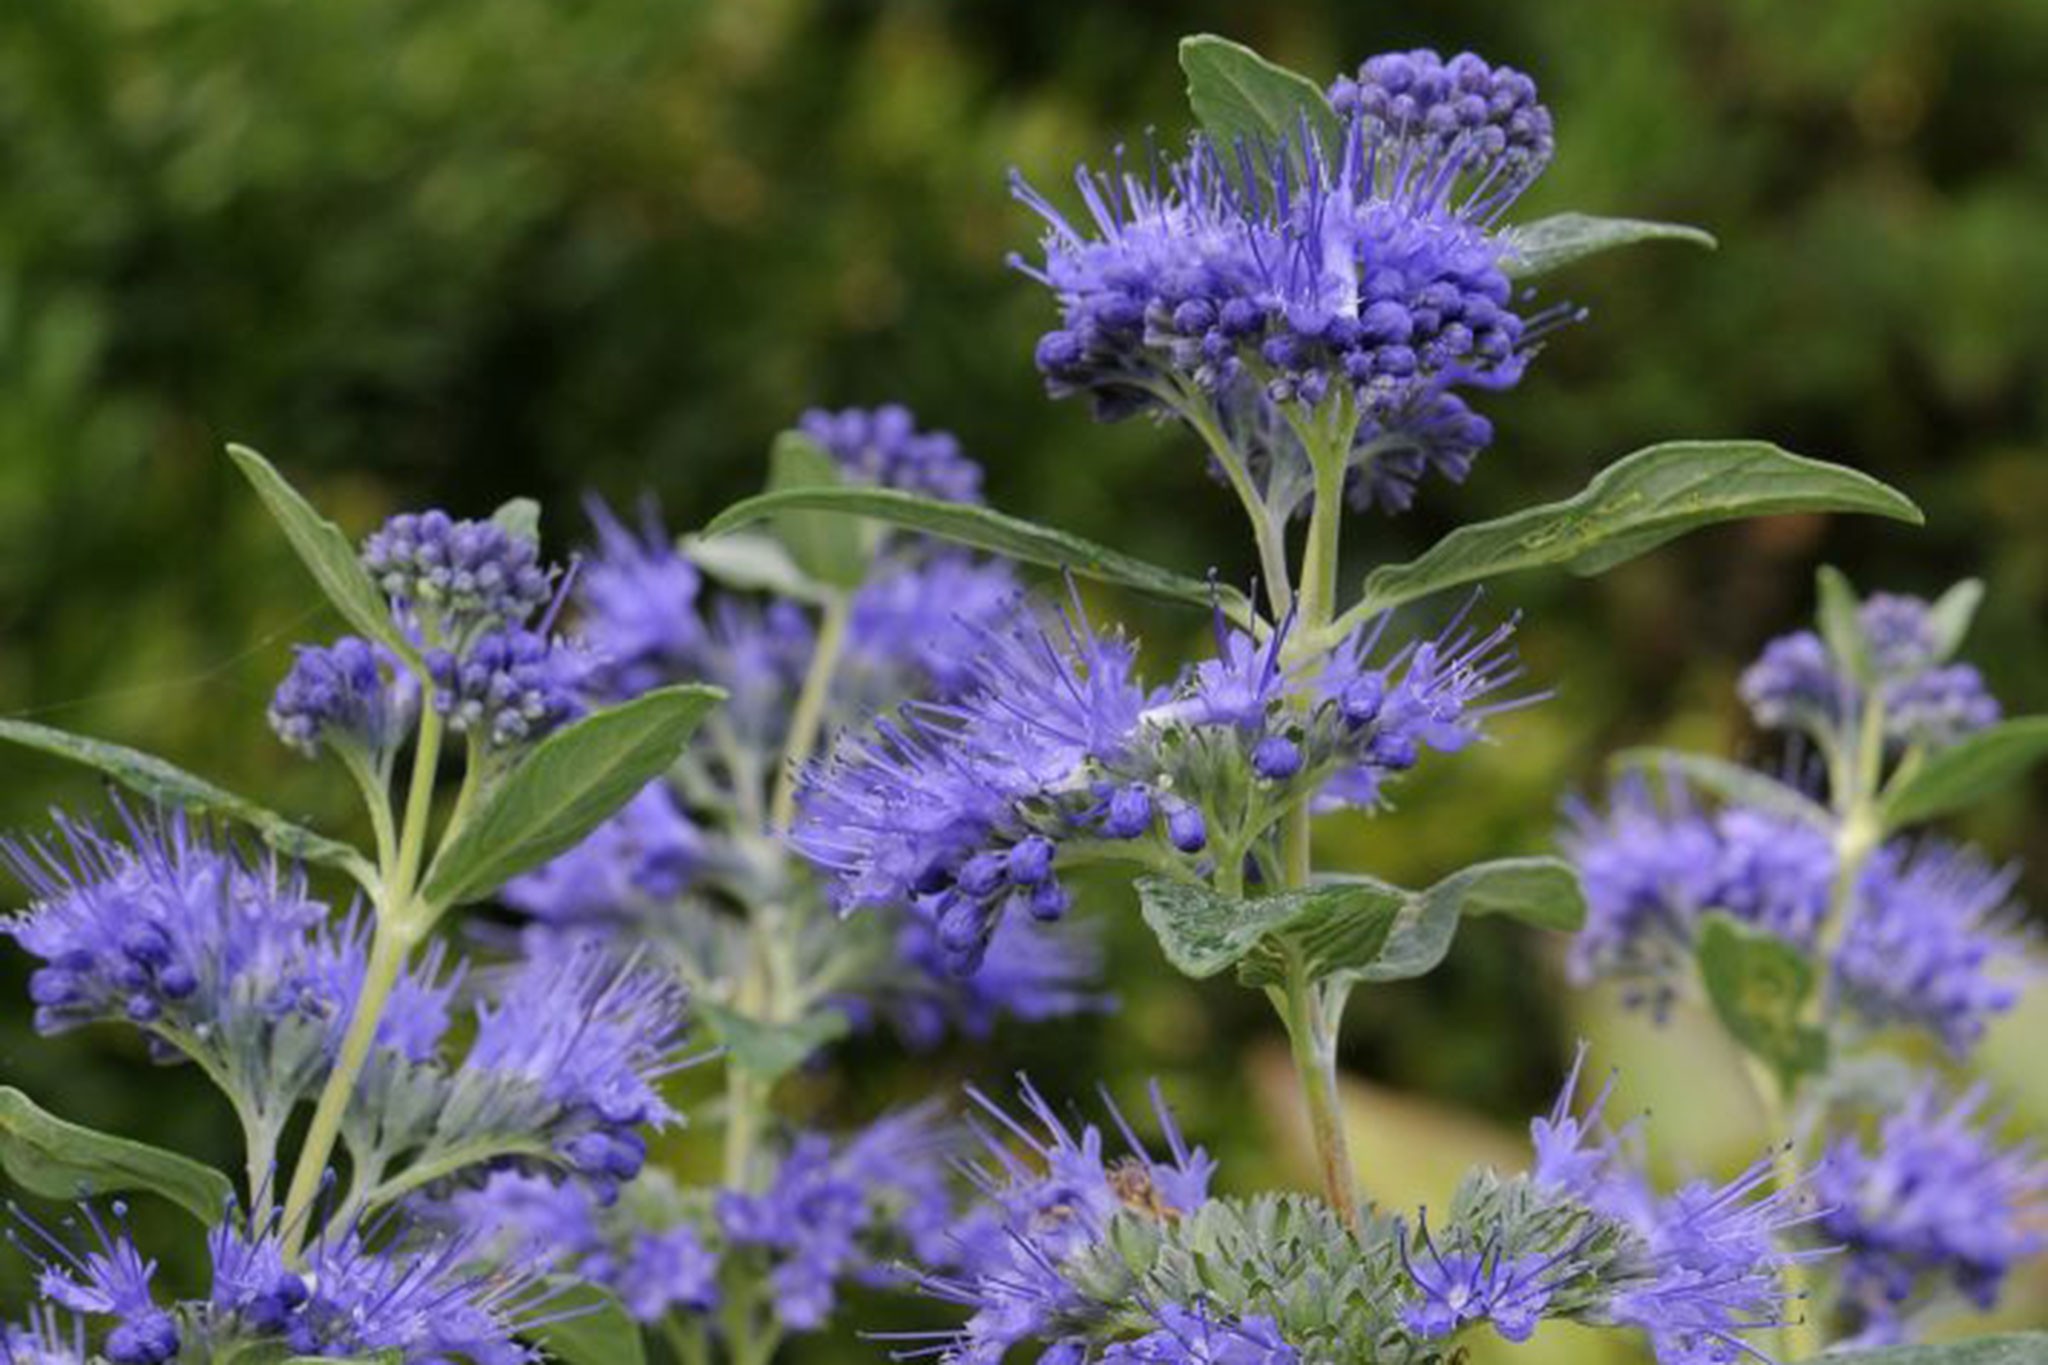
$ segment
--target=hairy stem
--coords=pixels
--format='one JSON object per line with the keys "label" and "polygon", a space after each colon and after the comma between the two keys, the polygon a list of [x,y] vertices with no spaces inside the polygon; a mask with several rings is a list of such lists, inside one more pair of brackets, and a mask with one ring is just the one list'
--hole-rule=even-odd
{"label": "hairy stem", "polygon": [[1286,614],[1292,604],[1293,588],[1283,531],[1255,487],[1241,453],[1234,448],[1204,400],[1168,398],[1168,403],[1202,438],[1244,508],[1252,530],[1271,608],[1276,620]]}
{"label": "hairy stem", "polygon": [[1298,959],[1290,957],[1287,983],[1274,993],[1288,1032],[1293,1060],[1302,1092],[1327,1202],[1347,1226],[1355,1226],[1358,1214],[1358,1200],[1337,1085],[1335,1021],[1314,981],[1309,980]]}
{"label": "hairy stem", "polygon": [[[1748,1056],[1746,1070],[1754,1100],[1773,1142],[1773,1172],[1775,1187],[1782,1192],[1792,1190],[1802,1180],[1803,1164],[1790,1116],[1794,1098],[1762,1062]],[[1780,1356],[1787,1362],[1808,1360],[1819,1355],[1825,1343],[1818,1305],[1814,1299],[1814,1283],[1803,1261],[1791,1260],[1781,1270],[1783,1286],[1794,1302],[1778,1332]]]}
{"label": "hairy stem", "polygon": [[413,943],[412,938],[386,919],[380,918],[373,936],[362,988],[355,1002],[335,1067],[318,1099],[283,1208],[285,1259],[295,1263],[303,1246],[311,1220],[312,1206],[320,1192],[347,1107],[369,1056],[385,1006]]}
{"label": "hairy stem", "polygon": [[851,594],[836,591],[823,610],[816,643],[792,715],[768,815],[772,831],[785,831],[794,819],[797,787],[802,771],[818,745],[831,684],[844,649],[851,608]]}
{"label": "hairy stem", "polygon": [[441,718],[430,705],[423,708],[402,831],[394,857],[380,866],[377,918],[364,977],[336,1063],[321,1092],[296,1165],[283,1208],[285,1259],[295,1263],[308,1235],[314,1201],[318,1198],[355,1087],[367,1062],[390,994],[423,930],[413,894],[424,853],[443,732]]}

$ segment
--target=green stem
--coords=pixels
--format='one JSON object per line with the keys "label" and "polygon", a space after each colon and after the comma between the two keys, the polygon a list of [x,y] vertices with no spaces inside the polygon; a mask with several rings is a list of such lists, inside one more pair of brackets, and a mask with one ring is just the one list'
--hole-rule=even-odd
{"label": "green stem", "polygon": [[357,998],[335,1067],[318,1099],[283,1208],[284,1254],[286,1261],[295,1263],[308,1233],[313,1203],[319,1195],[348,1104],[369,1056],[385,1006],[414,941],[389,919],[380,918],[372,939],[363,985]]}
{"label": "green stem", "polygon": [[1315,983],[1309,979],[1299,959],[1290,952],[1286,984],[1272,993],[1288,1032],[1294,1065],[1303,1096],[1327,1202],[1348,1227],[1357,1225],[1358,1199],[1337,1084],[1335,1021]]}
{"label": "green stem", "polygon": [[1252,482],[1241,453],[1234,448],[1204,400],[1161,395],[1202,438],[1242,504],[1251,526],[1271,606],[1276,621],[1290,609],[1293,593],[1286,546],[1279,527]]}
{"label": "green stem", "polygon": [[816,645],[794,708],[769,811],[771,829],[787,830],[795,814],[796,789],[803,769],[817,746],[833,678],[843,651],[851,609],[851,594],[836,592],[823,610]]}
{"label": "green stem", "polygon": [[[1773,1170],[1775,1187],[1782,1192],[1793,1189],[1801,1181],[1803,1164],[1789,1117],[1794,1099],[1764,1064],[1753,1056],[1744,1058],[1752,1094],[1774,1145]],[[1779,1353],[1787,1363],[1818,1357],[1824,1344],[1819,1306],[1814,1297],[1815,1285],[1803,1261],[1789,1261],[1781,1271],[1785,1289],[1794,1301],[1793,1314],[1779,1329]]]}
{"label": "green stem", "polygon": [[412,897],[424,852],[443,731],[440,715],[428,705],[422,712],[402,831],[394,859],[380,867],[380,894],[376,900],[377,918],[364,977],[337,1060],[318,1098],[283,1207],[285,1260],[295,1263],[309,1232],[313,1205],[319,1194],[350,1102],[370,1054],[388,999],[411,951],[424,932],[423,913]]}

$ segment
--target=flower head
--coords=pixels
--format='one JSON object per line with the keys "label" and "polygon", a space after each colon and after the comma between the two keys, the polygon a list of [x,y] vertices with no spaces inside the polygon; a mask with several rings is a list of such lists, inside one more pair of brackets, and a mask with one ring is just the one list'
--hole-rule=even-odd
{"label": "flower head", "polygon": [[579,693],[586,664],[580,653],[562,641],[520,627],[484,632],[460,654],[447,650],[430,650],[425,659],[434,684],[432,704],[454,733],[474,735],[480,742],[499,749],[535,741],[584,713]]}
{"label": "flower head", "polygon": [[680,808],[666,780],[657,780],[644,788],[573,848],[507,884],[500,894],[507,905],[554,926],[616,923],[634,920],[639,907],[672,899],[687,887],[705,858],[705,837]]}
{"label": "flower head", "polygon": [[888,404],[872,409],[808,410],[799,418],[799,429],[827,450],[847,474],[858,481],[956,502],[980,502],[981,466],[964,455],[958,441],[949,431],[918,431],[914,415],[902,405]]}
{"label": "flower head", "polygon": [[705,627],[697,609],[702,582],[698,569],[678,551],[651,501],[642,506],[639,532],[628,529],[603,502],[591,497],[584,505],[599,538],[593,553],[582,563],[575,590],[583,639],[592,662],[585,683],[608,699],[623,700],[689,676],[704,641]]}
{"label": "flower head", "polygon": [[352,745],[373,756],[387,755],[398,747],[416,719],[419,695],[418,683],[385,648],[353,636],[344,636],[329,646],[298,646],[291,669],[275,691],[267,713],[271,727],[285,744],[312,758],[322,745]]}
{"label": "flower head", "polygon": [[457,646],[476,632],[494,626],[518,626],[547,601],[552,591],[552,573],[540,563],[538,544],[491,521],[456,520],[439,511],[397,514],[363,542],[362,563],[400,612],[416,623],[429,641]]}
{"label": "flower head", "polygon": [[1557,1280],[1567,1278],[1578,1270],[1565,1256],[1536,1254],[1508,1256],[1497,1245],[1444,1252],[1429,1235],[1426,1221],[1420,1221],[1415,1244],[1402,1243],[1402,1258],[1416,1297],[1401,1310],[1401,1320],[1408,1330],[1424,1340],[1445,1337],[1474,1322],[1490,1322],[1504,1339],[1515,1343],[1527,1340],[1543,1316]]}
{"label": "flower head", "polygon": [[[1337,145],[1323,145],[1305,124],[1269,146],[1220,147],[1198,134],[1180,159],[1155,160],[1148,174],[1125,169],[1076,176],[1089,221],[1076,223],[1019,178],[1016,195],[1046,221],[1043,265],[1023,267],[1055,294],[1061,324],[1040,339],[1036,357],[1053,394],[1088,393],[1102,416],[1209,402],[1241,431],[1269,426],[1253,413],[1261,404],[1319,404],[1342,394],[1360,418],[1351,485],[1355,502],[1404,506],[1425,468],[1459,478],[1492,433],[1460,391],[1515,385],[1547,318],[1522,315],[1504,269],[1514,249],[1491,223],[1532,181],[1550,155],[1549,119],[1526,76],[1464,54],[1447,64],[1427,52],[1378,57],[1333,91],[1343,126]],[[1263,452],[1269,462],[1291,458],[1283,443]]]}
{"label": "flower head", "polygon": [[1157,1305],[1151,1312],[1158,1324],[1155,1330],[1132,1340],[1115,1342],[1104,1348],[1100,1358],[1115,1365],[1296,1365],[1300,1354],[1283,1338],[1275,1321],[1267,1315],[1251,1314],[1235,1318],[1216,1314],[1199,1302],[1190,1307],[1171,1303]]}
{"label": "flower head", "polygon": [[1930,1083],[1879,1122],[1871,1138],[1844,1136],[1833,1143],[1815,1175],[1816,1192],[1826,1208],[1816,1229],[1822,1238],[1842,1245],[1846,1258],[1840,1306],[1853,1328],[1880,1341],[1898,1334],[1906,1317],[1948,1293],[1988,1310],[2011,1269],[2048,1248],[2041,1218],[2048,1213],[2048,1164],[2031,1145],[2003,1146],[1981,1113],[1987,1093],[1980,1087],[1949,1101]]}
{"label": "flower head", "polygon": [[79,1206],[92,1236],[89,1246],[77,1249],[17,1208],[12,1209],[16,1226],[8,1231],[9,1240],[38,1264],[37,1292],[45,1302],[82,1317],[114,1319],[101,1348],[111,1365],[162,1365],[177,1355],[182,1341],[175,1318],[155,1301],[152,1283],[158,1265],[138,1249],[127,1226],[125,1205],[112,1204],[112,1225],[89,1203]]}

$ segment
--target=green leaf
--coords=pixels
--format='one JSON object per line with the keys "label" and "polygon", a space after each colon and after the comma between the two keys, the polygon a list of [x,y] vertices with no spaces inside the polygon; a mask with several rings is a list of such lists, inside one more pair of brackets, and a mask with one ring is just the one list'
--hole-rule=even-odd
{"label": "green leaf", "polygon": [[2048,1365],[2048,1333],[2025,1332],[1981,1337],[1949,1343],[1897,1347],[1867,1351],[1831,1352],[1824,1358],[1828,1365]]}
{"label": "green leaf", "polygon": [[1345,630],[1392,607],[1453,587],[1511,573],[1559,564],[1580,575],[1596,575],[1698,527],[1739,518],[1795,512],[1833,511],[1867,513],[1915,523],[1923,520],[1914,505],[1896,490],[1858,471],[1790,454],[1770,444],[1751,441],[1688,441],[1661,444],[1637,451],[1604,470],[1575,497],[1455,530],[1412,562],[1375,568],[1366,578],[1363,599],[1345,615]]}
{"label": "green leaf", "polygon": [[695,535],[683,536],[678,542],[678,551],[706,573],[726,586],[746,591],[757,591],[816,604],[826,599],[826,591],[800,569],[784,544],[772,536],[739,532],[713,538]]}
{"label": "green leaf", "polygon": [[1803,1076],[1824,1070],[1828,1049],[1825,1033],[1804,1021],[1802,1012],[1815,987],[1815,970],[1809,958],[1782,940],[1719,911],[1704,918],[1695,947],[1702,983],[1719,1019],[1739,1044],[1769,1065],[1787,1091]]}
{"label": "green leaf", "polygon": [[1935,637],[1937,660],[1946,661],[1955,655],[1966,638],[1984,594],[1984,586],[1980,579],[1965,579],[1953,585],[1931,606],[1929,614]]}
{"label": "green leaf", "polygon": [[198,813],[225,817],[244,824],[267,845],[290,858],[337,867],[368,886],[375,873],[355,848],[315,833],[250,800],[219,787],[156,756],[116,744],[25,721],[0,718],[0,739],[92,767],[124,786],[156,802]]}
{"label": "green leaf", "polygon": [[748,1017],[718,1002],[700,999],[693,1003],[696,1013],[710,1025],[723,1044],[730,1063],[770,1084],[802,1064],[816,1051],[848,1033],[849,1023],[843,1014],[828,1009],[789,1023],[768,1023]]}
{"label": "green leaf", "polygon": [[1923,758],[1897,775],[1882,798],[1881,816],[1888,830],[1921,823],[1974,804],[2014,781],[2048,757],[2048,715],[2011,719],[1971,733]]}
{"label": "green leaf", "polygon": [[334,523],[321,516],[262,455],[244,446],[229,445],[228,453],[259,495],[307,569],[346,621],[364,635],[383,644],[415,668],[422,667],[416,648],[396,626],[384,596],[361,564],[356,548]]}
{"label": "green leaf", "polygon": [[1829,830],[1835,820],[1829,811],[1806,795],[1760,771],[1713,756],[1659,748],[1634,748],[1617,753],[1610,761],[1610,768],[1617,773],[1652,770],[1677,776],[1727,802],[1752,807]]}
{"label": "green leaf", "polygon": [[1817,621],[1821,635],[1836,663],[1853,679],[1866,684],[1872,679],[1873,669],[1866,637],[1860,619],[1860,599],[1846,576],[1831,566],[1821,566],[1817,572]]}
{"label": "green leaf", "polygon": [[178,1154],[95,1130],[49,1115],[18,1089],[0,1086],[0,1167],[16,1184],[36,1195],[59,1200],[145,1190],[166,1198],[208,1226],[218,1222],[234,1193],[231,1181],[218,1171]]}
{"label": "green leaf", "polygon": [[1052,567],[1171,601],[1207,607],[1218,600],[1233,621],[1248,625],[1252,614],[1248,600],[1239,590],[1176,574],[1065,532],[1048,528],[977,505],[947,502],[890,489],[862,487],[800,489],[759,495],[729,506],[704,528],[708,539],[792,510],[816,510],[872,518],[1026,562]]}
{"label": "green leaf", "polygon": [[1579,881],[1570,865],[1550,856],[1504,859],[1473,865],[1445,878],[1420,893],[1410,893],[1378,959],[1357,975],[1361,982],[1385,982],[1417,978],[1435,969],[1446,957],[1464,918],[1499,914],[1537,927],[1564,932],[1576,931],[1584,922],[1585,908]]}
{"label": "green leaf", "polygon": [[547,1282],[557,1290],[546,1300],[551,1320],[521,1334],[565,1365],[644,1365],[646,1357],[642,1330],[613,1295],[588,1283],[555,1278]]}
{"label": "green leaf", "polygon": [[[872,551],[858,521],[813,511],[786,510],[774,518],[775,532],[798,567],[813,580],[844,591],[858,587],[867,574]],[[842,488],[842,473],[836,460],[820,443],[798,431],[785,431],[777,437],[771,450],[769,492]]]}
{"label": "green leaf", "polygon": [[1245,985],[1280,984],[1290,952],[1305,964],[1310,980],[1339,982],[1396,980],[1427,973],[1444,958],[1461,915],[1501,914],[1549,928],[1573,930],[1583,921],[1583,902],[1570,866],[1551,858],[1507,859],[1468,868],[1417,894],[1368,877],[1347,877],[1305,890],[1235,900],[1204,887],[1160,878],[1143,878],[1138,883],[1142,913],[1172,965],[1189,976],[1204,979],[1234,965]]}
{"label": "green leaf", "polygon": [[1211,34],[1184,37],[1179,46],[1179,61],[1188,81],[1188,95],[1194,114],[1220,150],[1231,153],[1241,145],[1253,151],[1285,145],[1294,148],[1298,166],[1303,165],[1299,143],[1305,126],[1327,160],[1333,162],[1343,154],[1344,128],[1319,85],[1308,78],[1265,59],[1248,47]]}
{"label": "green leaf", "polygon": [[546,737],[499,782],[437,852],[421,893],[429,905],[443,907],[488,896],[514,876],[574,846],[678,759],[703,717],[726,695],[719,688],[697,685],[667,687],[592,714]]}
{"label": "green leaf", "polygon": [[1696,227],[1664,222],[1563,213],[1512,227],[1503,234],[1509,254],[1504,264],[1507,277],[1518,280],[1539,276],[1589,256],[1636,243],[1661,240],[1685,242],[1712,250],[1719,244],[1712,235]]}
{"label": "green leaf", "polygon": [[510,536],[538,546],[540,536],[541,505],[531,498],[515,498],[504,503],[492,514],[491,521]]}

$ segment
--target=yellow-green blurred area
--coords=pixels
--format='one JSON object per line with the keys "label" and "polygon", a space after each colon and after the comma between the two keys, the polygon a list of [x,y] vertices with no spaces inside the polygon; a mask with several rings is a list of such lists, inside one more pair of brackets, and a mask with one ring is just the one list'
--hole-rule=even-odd
{"label": "yellow-green blurred area", "polygon": [[[1431,767],[1388,813],[1328,830],[1329,860],[1417,884],[1475,859],[1549,848],[1561,794],[1597,785],[1606,753],[1645,741],[1764,756],[1731,692],[1743,660],[1807,612],[1815,564],[1835,561],[1864,586],[1930,592],[1972,573],[1990,587],[1970,652],[2013,712],[2048,709],[2048,6],[2037,0],[1556,0],[1543,4],[963,4],[745,0],[5,0],[0,29],[0,710],[152,748],[303,817],[346,825],[344,784],[273,742],[261,713],[293,642],[339,629],[219,450],[230,438],[258,446],[352,532],[408,504],[479,513],[516,494],[542,497],[555,550],[580,535],[579,495],[657,493],[679,530],[758,485],[769,438],[806,405],[905,401],[984,460],[993,503],[1191,573],[1252,574],[1234,507],[1182,433],[1046,400],[1030,359],[1051,303],[1004,259],[1036,236],[1005,184],[1013,165],[1058,197],[1075,162],[1187,126],[1174,39],[1214,29],[1324,79],[1387,47],[1471,48],[1532,72],[1557,115],[1558,161],[1518,212],[1586,211],[1679,219],[1712,229],[1719,252],[1653,245],[1579,264],[1544,287],[1591,310],[1544,351],[1519,391],[1484,402],[1500,435],[1464,488],[1431,485],[1413,514],[1353,522],[1345,581],[1468,520],[1566,494],[1621,453],[1668,436],[1750,435],[1869,470],[1918,499],[1928,526],[1789,518],[1703,533],[1594,581],[1538,576],[1501,583],[1481,609],[1523,612],[1531,685],[1556,695],[1499,723],[1496,743]],[[1648,1109],[1667,1171],[1727,1170],[1762,1144],[1733,1059],[1695,1018],[1662,1029],[1563,984],[1560,943],[1482,922],[1430,979],[1360,994],[1346,1041],[1363,1178],[1389,1203],[1439,1202],[1467,1158],[1518,1159],[1522,1118],[1547,1103],[1581,1034],[1600,1068],[1624,1065],[1620,1110]],[[1099,1077],[1132,1102],[1154,1073],[1237,1189],[1305,1179],[1306,1157],[1262,1001],[1171,977],[1113,885],[1100,890],[1122,1011],[906,1064],[873,1042],[801,1093],[822,1115],[859,1116],[928,1085],[1030,1068],[1045,1089],[1087,1098]],[[150,1070],[131,1040],[105,1032],[35,1040],[13,960],[0,973],[0,1074],[74,1118],[215,1155],[228,1151],[225,1117],[190,1074]],[[2042,1005],[1991,1042],[1988,1063],[2021,1114],[2048,1120]],[[95,804],[95,782],[37,758],[6,754],[0,814],[17,826],[56,802]],[[1963,823],[2001,857],[2048,843],[2048,782],[2038,779]],[[1144,633],[1161,668],[1200,642],[1206,620],[1091,594]],[[1481,1342],[1474,1360],[1625,1361],[1605,1343],[1564,1338],[1517,1353]],[[2007,1295],[2016,1317],[2048,1298],[2041,1275]],[[817,1345],[815,1359],[874,1358],[873,1342]],[[2048,857],[2021,884],[2048,903]]]}

